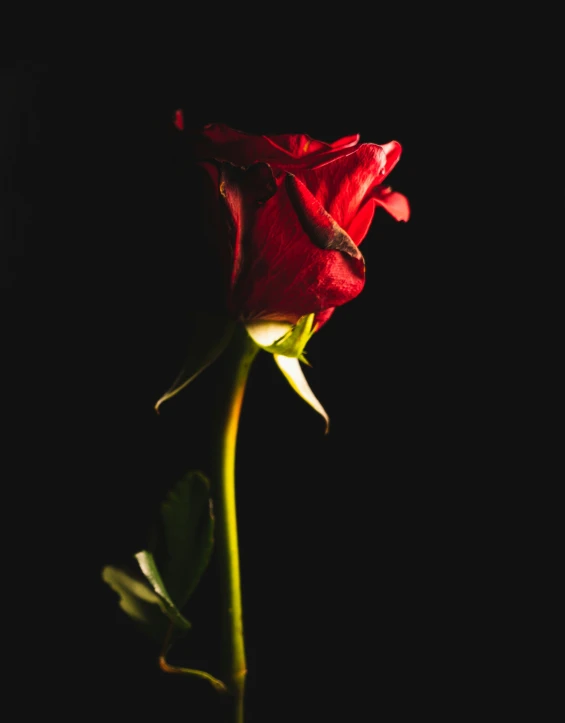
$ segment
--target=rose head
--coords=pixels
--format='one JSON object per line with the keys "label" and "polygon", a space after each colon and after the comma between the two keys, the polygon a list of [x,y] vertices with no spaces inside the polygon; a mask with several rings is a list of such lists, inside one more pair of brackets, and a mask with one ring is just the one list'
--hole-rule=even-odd
{"label": "rose head", "polygon": [[365,264],[358,247],[367,234],[376,206],[382,206],[398,220],[408,220],[409,210],[407,199],[382,184],[399,159],[402,147],[395,140],[384,145],[360,144],[358,135],[346,137],[332,143],[323,143],[304,134],[268,136],[246,134],[222,124],[213,124],[197,131],[185,131],[196,160],[207,173],[211,182],[209,189],[215,227],[214,238],[225,265],[228,311],[233,318],[244,322],[273,321],[295,324],[303,315],[316,314],[315,329],[329,318],[334,308],[348,302],[360,293],[365,283]]}
{"label": "rose head", "polygon": [[[203,170],[207,188],[204,201],[212,240],[223,263],[226,312],[232,323],[243,323],[254,341],[273,355],[279,367],[297,393],[328,421],[328,416],[308,385],[300,366],[306,341],[328,320],[336,307],[345,304],[360,293],[365,283],[365,265],[359,246],[367,234],[377,205],[383,207],[397,220],[408,221],[409,209],[407,198],[382,184],[401,156],[401,145],[395,141],[383,145],[359,143],[359,135],[348,136],[329,144],[301,134],[265,136],[242,133],[223,124],[212,124],[198,130],[185,129],[181,110],[175,113],[175,126],[186,134],[195,161]],[[156,405],[175,394],[218,356],[229,342],[230,332],[220,319],[217,330],[208,324],[202,338],[212,335],[215,344],[203,343],[201,356],[196,355],[171,389]]]}

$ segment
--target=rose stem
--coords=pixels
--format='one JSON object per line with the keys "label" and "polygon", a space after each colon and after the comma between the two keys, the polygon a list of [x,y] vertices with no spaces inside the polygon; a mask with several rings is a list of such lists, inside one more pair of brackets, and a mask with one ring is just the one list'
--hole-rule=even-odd
{"label": "rose stem", "polygon": [[224,609],[223,647],[225,672],[223,676],[235,700],[235,723],[244,723],[244,696],[246,667],[243,628],[235,491],[235,463],[238,426],[247,379],[252,362],[259,349],[242,326],[237,328],[226,353],[225,375],[223,379],[222,390],[224,397],[221,404],[217,454],[217,469],[214,481],[214,510],[216,522],[215,543],[219,564],[221,592]]}

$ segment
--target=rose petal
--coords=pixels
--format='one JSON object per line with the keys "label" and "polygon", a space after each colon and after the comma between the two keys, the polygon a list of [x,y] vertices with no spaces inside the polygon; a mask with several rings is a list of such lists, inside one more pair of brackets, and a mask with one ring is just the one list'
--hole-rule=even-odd
{"label": "rose petal", "polygon": [[175,111],[174,120],[174,124],[177,129],[181,131],[184,130],[184,120],[183,111],[179,109]]}
{"label": "rose petal", "polygon": [[329,144],[332,148],[337,149],[349,148],[355,146],[359,143],[360,137],[359,133],[353,135],[347,136],[332,142]]}
{"label": "rose petal", "polygon": [[407,198],[403,195],[388,188],[379,187],[374,188],[369,198],[367,198],[352,222],[348,226],[347,231],[350,236],[356,243],[360,243],[365,237],[372,222],[376,205],[381,206],[398,221],[408,221],[410,214],[410,208]]}
{"label": "rose petal", "polygon": [[336,308],[331,308],[317,314],[315,318],[314,327],[315,332],[319,331],[322,327],[329,319],[333,314]]}
{"label": "rose petal", "polygon": [[247,166],[260,161],[266,162],[277,168],[286,169],[296,169],[319,166],[352,152],[360,136],[349,136],[329,144],[311,138],[305,134],[290,134],[269,137],[241,132],[221,123],[214,123],[198,131],[193,130],[187,133],[197,160],[215,159],[232,163],[239,166]]}
{"label": "rose petal", "polygon": [[355,244],[359,245],[365,236],[373,217],[375,203],[379,203],[382,195],[378,188],[397,162],[401,153],[401,145],[394,141],[383,146],[372,144],[362,144],[351,153],[336,159],[318,168],[298,171],[297,175],[341,227],[345,229]]}
{"label": "rose petal", "polygon": [[224,243],[233,250],[234,266],[232,285],[231,312],[243,321],[263,319],[296,323],[301,316],[322,311],[344,304],[359,294],[365,282],[363,258],[347,234],[341,229],[300,181],[286,174],[280,176],[276,193],[262,205],[258,201],[257,188],[247,180],[250,170],[237,169],[229,164],[222,164],[221,181],[221,194],[227,214],[224,223]]}
{"label": "rose petal", "polygon": [[[386,156],[382,148],[375,144],[362,144],[352,153],[315,169],[302,170],[297,174],[311,192],[342,228],[346,228],[352,221],[372,188],[380,183],[386,163]],[[359,239],[354,239],[355,243],[359,243]]]}
{"label": "rose petal", "polygon": [[271,145],[283,153],[298,159],[306,155],[313,155],[322,152],[332,150],[338,150],[355,146],[359,141],[360,136],[358,134],[344,137],[330,143],[326,143],[322,141],[316,140],[306,134],[286,134],[274,136],[263,136]]}
{"label": "rose petal", "polygon": [[285,179],[286,189],[303,228],[314,243],[321,248],[341,251],[362,262],[363,257],[355,244],[324,208],[317,198],[308,190],[306,186],[293,175],[289,173]]}
{"label": "rose petal", "polygon": [[375,189],[374,200],[376,204],[381,206],[398,221],[408,221],[410,214],[410,208],[408,200],[403,194],[394,191],[390,187],[386,188]]}
{"label": "rose petal", "polygon": [[192,129],[189,133],[189,140],[197,161],[212,159],[229,162],[239,166],[247,166],[259,161],[266,161],[272,153],[272,148],[262,137],[241,132],[221,123],[215,123],[198,130]]}
{"label": "rose petal", "polygon": [[230,236],[230,242],[226,242],[226,226],[231,222],[229,213],[226,214],[224,209],[220,202],[222,198],[220,193],[221,183],[221,166],[214,162],[198,164],[206,173],[202,184],[203,192],[199,200],[199,207],[206,222],[201,229],[208,232],[206,239],[199,238],[197,242],[202,243],[208,241],[215,249],[220,261],[222,280],[222,286],[227,289],[231,288],[238,273],[241,260],[240,240],[238,234]]}
{"label": "rose petal", "polygon": [[290,156],[293,158],[300,158],[306,155],[313,154],[322,151],[327,150],[332,147],[321,141],[316,140],[305,134],[287,134],[275,136],[263,136],[275,149],[279,150],[282,154]]}
{"label": "rose petal", "polygon": [[[229,213],[229,224],[231,232],[229,241],[233,262],[230,284],[233,289],[236,284],[244,262],[244,249],[242,244],[244,236],[250,233],[249,225],[254,214],[254,210],[270,198],[276,191],[277,187],[271,168],[265,163],[254,164],[245,169],[233,165],[229,163],[221,163],[219,178],[219,192],[224,199]],[[211,164],[201,164],[206,167]]]}
{"label": "rose petal", "polygon": [[386,156],[386,162],[384,172],[381,178],[381,184],[386,177],[391,172],[398,162],[402,153],[402,146],[396,141],[392,141],[381,146]]}

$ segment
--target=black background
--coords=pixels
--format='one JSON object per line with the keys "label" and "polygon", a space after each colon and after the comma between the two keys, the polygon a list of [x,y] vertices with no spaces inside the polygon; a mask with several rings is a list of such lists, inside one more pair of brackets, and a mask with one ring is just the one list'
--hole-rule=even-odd
{"label": "black background", "polygon": [[[17,670],[46,707],[82,721],[83,711],[149,720],[160,712],[172,720],[221,721],[218,699],[202,682],[162,675],[156,665],[156,650],[129,626],[99,575],[103,565],[123,563],[146,543],[146,531],[161,498],[187,467],[206,468],[215,368],[156,415],[152,405],[173,380],[184,358],[183,320],[209,289],[202,270],[203,256],[189,211],[190,188],[180,136],[171,125],[174,109],[184,108],[187,125],[218,121],[255,133],[305,132],[326,141],[359,131],[364,142],[400,141],[405,151],[389,182],[411,199],[412,219],[399,225],[380,210],[362,247],[368,268],[364,293],[341,309],[310,343],[308,380],[331,417],[331,433],[324,437],[322,420],[292,392],[266,353],[255,362],[244,407],[238,452],[238,488],[245,624],[248,656],[248,717],[253,721],[359,719],[405,720],[423,711],[457,721],[505,685],[512,613],[501,590],[514,563],[503,532],[512,508],[502,473],[504,377],[496,359],[496,324],[482,326],[489,271],[466,293],[476,250],[455,243],[465,233],[467,217],[451,218],[447,202],[435,184],[433,141],[448,136],[452,117],[448,105],[439,103],[430,74],[384,65],[342,76],[339,63],[325,74],[317,66],[305,73],[298,59],[242,65],[234,49],[217,55],[220,72],[192,58],[74,64],[19,63],[2,71],[2,245],[4,408],[3,516],[7,533],[5,593],[12,609],[5,622]],[[186,611],[195,632],[176,652],[178,662],[218,671],[218,614],[213,566]],[[461,149],[451,143],[449,153],[455,161]]]}

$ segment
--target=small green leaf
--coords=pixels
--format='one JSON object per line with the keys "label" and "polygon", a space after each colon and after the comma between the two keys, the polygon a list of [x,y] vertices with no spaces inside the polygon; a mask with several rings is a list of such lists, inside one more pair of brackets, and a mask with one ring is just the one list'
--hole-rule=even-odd
{"label": "small green leaf", "polygon": [[102,572],[102,578],[120,597],[120,607],[133,619],[140,623],[151,624],[156,606],[160,608],[160,601],[158,596],[148,587],[146,583],[125,570],[111,566],[105,566]]}
{"label": "small green leaf", "polygon": [[210,495],[210,482],[200,471],[187,472],[168,494],[161,507],[161,515],[166,553],[158,558],[166,585],[178,608],[182,609],[196,587],[209,562],[213,546],[214,536],[214,520]]}
{"label": "small green leaf", "polygon": [[141,570],[150,584],[154,592],[158,597],[161,603],[161,608],[168,618],[177,627],[185,630],[190,629],[191,625],[181,614],[174,603],[166,589],[152,554],[146,551],[141,551],[135,555]]}
{"label": "small green leaf", "polygon": [[[106,566],[102,572],[102,578],[120,597],[119,607],[148,634],[157,642],[162,642],[170,626],[171,617],[168,612],[170,605],[152,589],[145,578],[135,573],[111,566]],[[190,627],[190,623],[177,612],[173,616],[177,636],[186,632]]]}
{"label": "small green leaf", "polygon": [[187,337],[189,345],[189,352],[183,368],[171,387],[155,404],[155,409],[158,413],[161,404],[175,395],[190,383],[205,369],[217,359],[226,348],[233,334],[235,327],[235,322],[226,317],[194,312],[191,316],[189,327],[183,331]]}
{"label": "small green leaf", "polygon": [[201,472],[191,471],[184,475],[169,493],[161,507],[162,529],[156,552],[161,553],[156,559],[152,552],[142,551],[135,555],[143,576],[110,566],[104,567],[101,578],[120,596],[120,607],[148,633],[155,639],[162,642],[169,626],[169,621],[174,623],[176,637],[190,628],[190,624],[179,612],[192,594],[208,564],[213,546],[214,522],[208,480]]}

